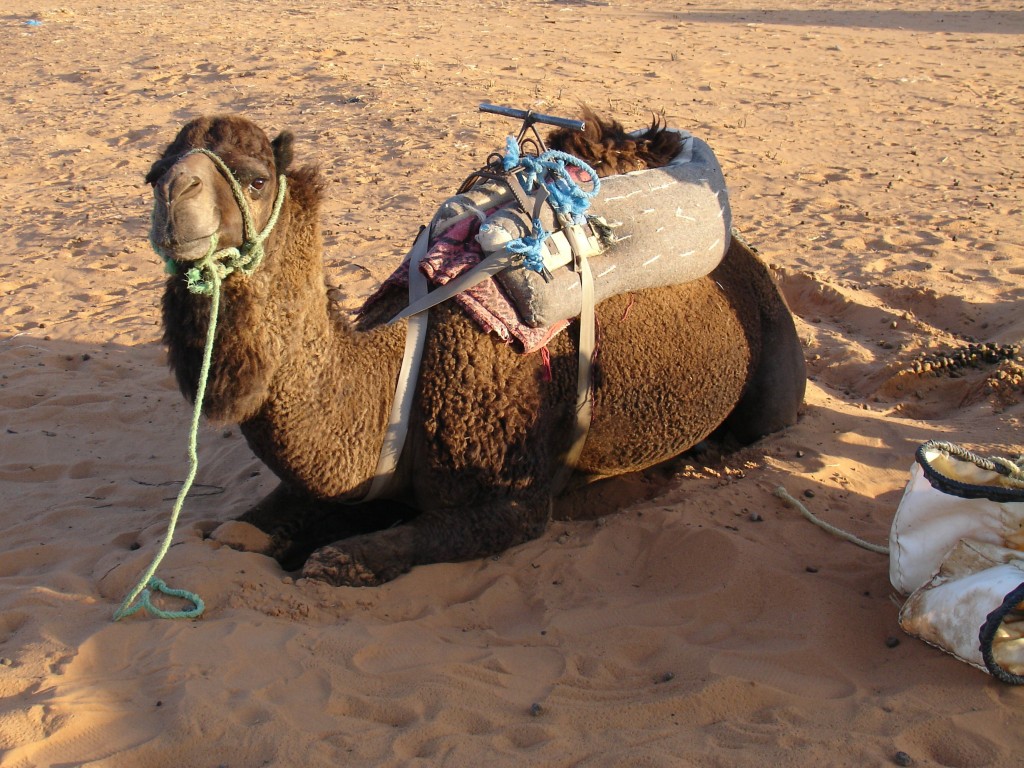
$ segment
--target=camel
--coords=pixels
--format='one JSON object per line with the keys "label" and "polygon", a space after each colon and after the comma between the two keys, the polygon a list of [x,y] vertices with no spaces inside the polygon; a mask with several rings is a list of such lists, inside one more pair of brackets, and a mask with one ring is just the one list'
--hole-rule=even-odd
{"label": "camel", "polygon": [[[403,355],[405,323],[354,322],[331,304],[325,283],[319,213],[326,182],[314,166],[293,167],[293,134],[285,131],[272,140],[253,122],[238,116],[199,117],[184,126],[146,175],[155,196],[151,241],[172,267],[163,298],[163,324],[169,364],[185,397],[194,403],[210,312],[210,298],[189,292],[183,274],[208,251],[214,234],[222,248],[243,243],[243,217],[221,168],[197,147],[219,156],[244,191],[257,231],[270,220],[282,176],[288,182],[275,226],[264,243],[265,256],[255,272],[226,276],[202,414],[216,423],[237,423],[253,452],[281,480],[276,490],[235,519],[255,526],[265,534],[257,549],[307,578],[346,586],[377,586],[423,564],[470,560],[496,554],[541,535],[549,523],[560,467],[575,421],[577,356],[575,323],[550,342],[548,364],[538,354],[524,355],[479,330],[450,301],[433,308],[405,446],[390,498],[361,504],[374,476]],[[599,349],[593,373],[593,423],[573,477],[591,480],[642,470],[682,454],[714,433],[745,444],[795,422],[805,389],[804,360],[792,317],[767,268],[746,245],[734,239],[720,265],[709,276],[684,284],[610,298],[598,305]],[[623,133],[615,122],[595,122],[587,141],[572,141],[601,170],[601,157],[639,148],[632,165],[604,164],[611,171],[656,165],[660,131],[655,124],[642,142]]]}

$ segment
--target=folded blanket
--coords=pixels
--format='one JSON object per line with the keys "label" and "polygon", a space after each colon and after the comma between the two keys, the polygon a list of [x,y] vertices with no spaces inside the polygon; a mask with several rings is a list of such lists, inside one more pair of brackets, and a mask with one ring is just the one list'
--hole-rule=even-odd
{"label": "folded blanket", "polygon": [[[486,332],[492,332],[507,343],[513,344],[525,354],[541,349],[554,336],[568,325],[567,319],[542,328],[530,327],[521,320],[512,302],[495,280],[488,279],[456,295],[453,300]],[[439,286],[444,285],[479,263],[482,258],[482,252],[476,240],[480,224],[479,218],[470,217],[454,225],[432,244],[426,256],[421,260],[420,267],[432,285]],[[396,290],[407,291],[409,262],[404,260],[397,270],[367,299],[358,314],[365,314],[379,301]]]}

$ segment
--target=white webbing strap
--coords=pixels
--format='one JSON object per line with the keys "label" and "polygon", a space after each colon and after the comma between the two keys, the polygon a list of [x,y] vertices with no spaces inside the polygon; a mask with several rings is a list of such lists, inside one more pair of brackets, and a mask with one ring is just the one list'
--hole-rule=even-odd
{"label": "white webbing strap", "polygon": [[[387,488],[394,475],[406,438],[414,393],[425,344],[428,316],[425,311],[411,316],[408,322],[404,355],[396,386],[396,390],[383,443],[374,478],[369,491],[362,501],[378,498]],[[421,258],[426,254],[429,236],[428,228],[422,228],[409,254],[409,303],[418,301],[427,294],[427,279],[418,266]]]}
{"label": "white webbing strap", "polygon": [[[493,254],[470,270],[440,288],[428,293],[427,279],[418,265],[428,249],[429,227],[421,230],[409,254],[409,306],[389,322],[408,318],[405,349],[389,420],[375,474],[369,491],[362,501],[368,501],[380,497],[387,489],[394,475],[405,443],[413,399],[425,343],[429,309],[507,268],[512,256],[504,250]],[[591,382],[593,357],[596,346],[596,320],[593,276],[587,258],[593,244],[579,241],[582,234],[577,228],[566,227],[566,236],[576,257],[581,283],[581,312],[579,325],[577,398],[575,403],[576,421],[571,445],[562,459],[556,482],[556,492],[567,482],[584,448],[592,418]]]}
{"label": "white webbing strap", "polygon": [[[418,315],[493,276],[508,268],[511,264],[512,255],[504,249],[494,253],[454,279],[428,293],[424,292],[414,299],[412,294],[410,277],[410,305],[392,319],[389,324]],[[419,279],[426,283],[426,277],[417,269]],[[410,275],[413,266],[410,262]]]}
{"label": "white webbing strap", "polygon": [[593,275],[586,255],[586,246],[578,241],[578,233],[569,227],[566,231],[571,246],[576,255],[581,284],[581,312],[579,322],[577,398],[575,407],[576,419],[572,442],[562,461],[562,466],[556,476],[555,493],[559,492],[567,482],[583,451],[591,424],[593,407],[592,390],[592,369],[594,353],[596,348],[596,317]]}

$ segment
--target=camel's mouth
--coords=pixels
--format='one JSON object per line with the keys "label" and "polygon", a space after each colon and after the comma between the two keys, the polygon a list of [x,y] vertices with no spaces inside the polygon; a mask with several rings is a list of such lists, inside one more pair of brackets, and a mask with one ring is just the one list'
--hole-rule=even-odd
{"label": "camel's mouth", "polygon": [[172,261],[180,263],[188,263],[198,261],[209,253],[214,232],[204,236],[182,240],[171,238],[153,239],[160,253]]}
{"label": "camel's mouth", "polygon": [[151,224],[150,239],[155,248],[164,258],[179,262],[192,262],[201,259],[209,252],[212,239],[218,232],[219,218],[206,215],[195,215],[196,209],[189,206],[182,206],[175,212],[169,211],[167,205],[157,197],[154,206]]}

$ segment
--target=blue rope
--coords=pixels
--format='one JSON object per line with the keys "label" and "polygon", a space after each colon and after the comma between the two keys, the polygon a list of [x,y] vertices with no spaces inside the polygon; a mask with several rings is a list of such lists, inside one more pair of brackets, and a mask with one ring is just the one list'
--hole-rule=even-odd
{"label": "blue rope", "polygon": [[[502,161],[503,169],[509,171],[520,165],[525,170],[524,187],[527,192],[531,192],[540,178],[548,189],[550,202],[556,211],[570,216],[575,223],[579,223],[590,205],[590,201],[600,193],[600,181],[594,169],[578,157],[556,150],[547,150],[538,156],[523,155],[515,137],[509,136],[506,140],[506,154]],[[575,166],[588,175],[592,186],[591,191],[583,190],[566,169],[567,165]]]}
{"label": "blue rope", "polygon": [[538,273],[543,273],[545,266],[542,252],[544,240],[550,236],[549,232],[545,231],[539,218],[533,220],[533,233],[514,240],[506,244],[506,248],[509,252],[523,255],[523,266]]}
{"label": "blue rope", "polygon": [[[600,181],[594,169],[579,158],[559,150],[547,150],[538,156],[524,155],[515,137],[509,135],[506,140],[506,153],[502,160],[502,167],[508,173],[521,166],[525,172],[523,187],[530,193],[540,179],[548,190],[548,201],[556,213],[566,216],[574,223],[582,222],[593,198],[600,192]],[[532,233],[510,242],[505,246],[509,252],[524,255],[524,266],[540,274],[544,271],[542,251],[543,242],[551,234],[544,230],[539,219],[534,219]],[[588,175],[592,186],[591,191],[583,190],[566,169],[567,164],[575,166]]]}
{"label": "blue rope", "polygon": [[517,140],[513,136],[509,135],[506,139],[506,154],[502,162],[503,168],[507,173],[520,164],[521,151]]}

